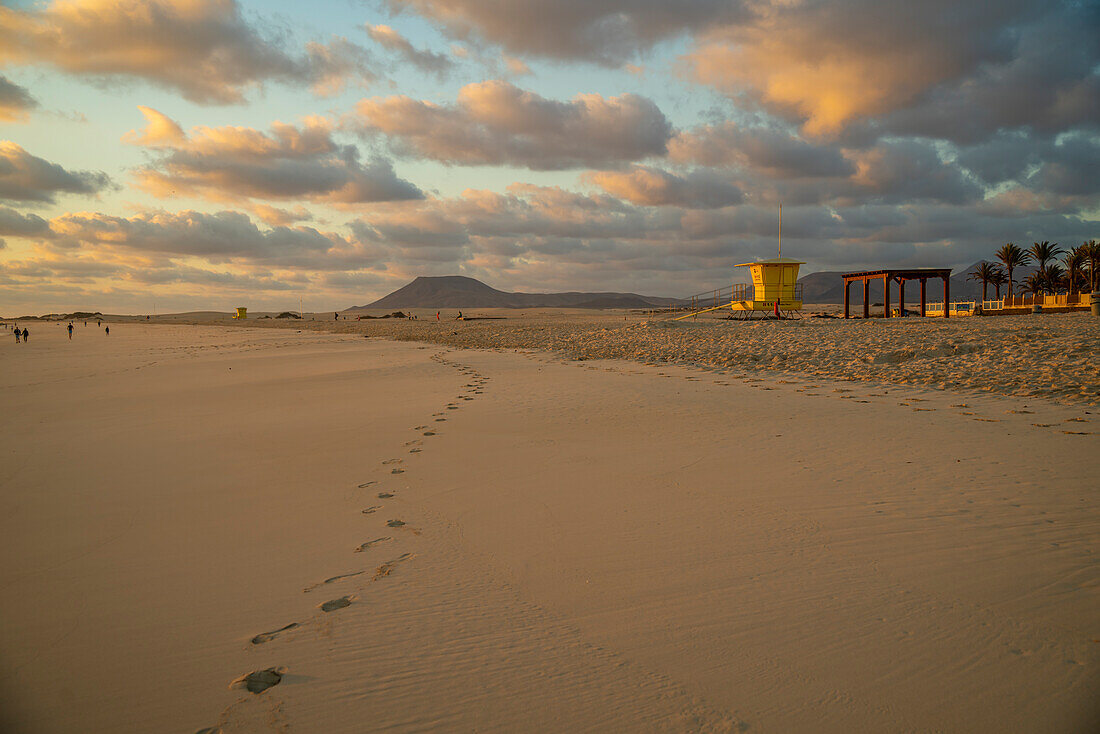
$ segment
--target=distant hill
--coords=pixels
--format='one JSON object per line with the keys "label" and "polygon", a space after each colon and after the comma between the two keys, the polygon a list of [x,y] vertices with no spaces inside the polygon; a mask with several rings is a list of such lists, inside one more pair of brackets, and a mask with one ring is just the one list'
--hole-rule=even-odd
{"label": "distant hill", "polygon": [[644,296],[638,294],[606,292],[594,293],[576,292],[539,294],[506,292],[495,289],[475,279],[463,276],[446,276],[432,277],[420,276],[403,287],[372,303],[346,309],[350,311],[362,309],[455,308],[642,308],[679,303],[679,299]]}

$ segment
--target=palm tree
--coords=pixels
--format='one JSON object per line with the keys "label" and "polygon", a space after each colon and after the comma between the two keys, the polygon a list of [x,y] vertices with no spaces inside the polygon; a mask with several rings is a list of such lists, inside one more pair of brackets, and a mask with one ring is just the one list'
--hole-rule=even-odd
{"label": "palm tree", "polygon": [[1007,272],[1008,284],[1007,296],[1013,295],[1013,274],[1014,268],[1028,264],[1031,259],[1031,254],[1012,243],[1007,243],[997,251],[996,256],[1001,262]]}
{"label": "palm tree", "polygon": [[1008,279],[1004,271],[1000,267],[996,267],[994,271],[993,276],[990,280],[990,283],[994,285],[996,290],[996,299],[999,300],[1001,299],[1000,291],[1002,286],[1008,282]]}
{"label": "palm tree", "polygon": [[994,280],[998,268],[992,263],[983,261],[968,275],[967,280],[980,281],[982,284],[982,301],[987,300],[987,285]]}
{"label": "palm tree", "polygon": [[1069,292],[1072,295],[1080,292],[1080,287],[1085,285],[1085,268],[1088,258],[1085,250],[1087,246],[1087,243],[1081,246],[1071,248],[1064,256],[1063,261],[1066,269]]}
{"label": "palm tree", "polygon": [[1054,294],[1064,282],[1065,272],[1062,267],[1055,263],[1051,263],[1041,267],[1038,272],[1045,293]]}
{"label": "palm tree", "polygon": [[1100,244],[1095,240],[1090,240],[1081,246],[1086,255],[1089,263],[1089,272],[1090,292],[1096,292],[1100,281],[1100,271],[1098,271],[1098,264],[1100,264]]}
{"label": "palm tree", "polygon": [[1058,247],[1057,242],[1052,244],[1047,241],[1040,243],[1036,242],[1029,250],[1029,254],[1034,258],[1037,263],[1039,270],[1042,270],[1049,261],[1054,259],[1064,251]]}
{"label": "palm tree", "polygon": [[1022,283],[1024,290],[1030,293],[1037,298],[1044,291],[1044,282],[1040,271],[1036,271],[1025,277]]}

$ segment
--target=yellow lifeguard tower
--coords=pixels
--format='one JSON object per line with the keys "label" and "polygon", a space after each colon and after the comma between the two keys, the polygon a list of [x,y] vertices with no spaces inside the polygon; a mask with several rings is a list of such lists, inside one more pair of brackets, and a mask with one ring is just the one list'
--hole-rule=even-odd
{"label": "yellow lifeguard tower", "polygon": [[732,289],[731,310],[735,312],[774,312],[778,301],[778,311],[788,313],[802,309],[801,290],[798,283],[799,266],[805,262],[790,258],[778,257],[770,259],[740,264],[736,267],[749,267],[753,284],[735,284]]}
{"label": "yellow lifeguard tower", "polygon": [[753,284],[738,284],[691,296],[681,308],[690,311],[673,319],[678,320],[696,317],[703,313],[727,308],[741,318],[747,319],[757,312],[764,314],[773,313],[780,317],[790,317],[802,308],[802,288],[798,281],[799,267],[804,261],[782,257],[782,205],[779,209],[779,257],[740,264],[736,267],[749,267]]}
{"label": "yellow lifeguard tower", "polygon": [[232,317],[235,319],[240,319],[242,320],[247,319],[247,307],[237,307],[235,315]]}

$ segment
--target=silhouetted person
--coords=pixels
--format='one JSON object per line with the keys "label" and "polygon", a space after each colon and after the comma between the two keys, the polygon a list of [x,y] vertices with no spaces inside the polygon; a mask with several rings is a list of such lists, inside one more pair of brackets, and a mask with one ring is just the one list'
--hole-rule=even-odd
{"label": "silhouetted person", "polygon": [[17,327],[14,331],[15,337],[15,339],[17,343],[21,343],[21,332]]}
{"label": "silhouetted person", "polygon": [[73,330],[74,328],[72,323],[70,322],[67,327],[68,337],[70,341],[72,338]]}
{"label": "silhouetted person", "polygon": [[29,338],[29,334],[28,329],[24,327],[22,330],[22,337],[24,342],[28,342]]}
{"label": "silhouetted person", "polygon": [[106,327],[105,328],[105,335],[109,336],[109,326],[108,326]]}

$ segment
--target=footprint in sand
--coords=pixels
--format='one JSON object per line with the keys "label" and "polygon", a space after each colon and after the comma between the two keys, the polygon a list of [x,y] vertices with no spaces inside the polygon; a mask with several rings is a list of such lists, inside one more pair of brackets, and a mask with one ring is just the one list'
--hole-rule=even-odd
{"label": "footprint in sand", "polygon": [[377,481],[369,481],[358,485],[358,488],[365,488],[369,487],[378,483]]}
{"label": "footprint in sand", "polygon": [[387,526],[391,528],[397,528],[405,526],[406,524],[405,522],[397,519],[392,519],[387,522]]}
{"label": "footprint in sand", "polygon": [[444,418],[436,418],[435,421],[438,422],[444,422],[447,420]]}
{"label": "footprint in sand", "polygon": [[405,553],[397,558],[382,564],[376,569],[375,574],[372,580],[375,581],[390,575],[399,563],[400,563],[413,557],[411,553]]}
{"label": "footprint in sand", "polygon": [[362,543],[354,552],[358,553],[363,552],[378,544],[385,542],[390,541],[390,537],[386,536]]}
{"label": "footprint in sand", "polygon": [[405,469],[396,468],[391,470],[391,474],[399,474],[404,473]]}
{"label": "footprint in sand", "polygon": [[1062,433],[1069,435],[1092,435],[1092,432],[1082,431],[1071,431],[1063,430]]}
{"label": "footprint in sand", "polygon": [[1047,424],[1033,423],[1032,425],[1036,427],[1041,427],[1045,428],[1048,427],[1052,427],[1057,424]]}
{"label": "footprint in sand", "polygon": [[[313,584],[303,589],[303,593],[307,593],[320,586],[330,584],[346,578],[362,575],[366,571],[357,571],[328,578],[321,582]],[[253,638],[253,642],[255,643],[255,638]]]}
{"label": "footprint in sand", "polygon": [[458,409],[458,406],[447,406],[447,410],[454,410]]}
{"label": "footprint in sand", "polygon": [[393,498],[395,495],[392,493],[387,492],[383,492],[376,495],[380,499],[386,499]]}
{"label": "footprint in sand", "polygon": [[322,612],[330,612],[345,608],[351,605],[351,595],[347,595],[339,598],[327,601],[319,605]]}
{"label": "footprint in sand", "polygon": [[422,449],[420,448],[412,448],[414,449],[410,449],[409,453],[417,453],[422,452]]}
{"label": "footprint in sand", "polygon": [[251,672],[238,678],[231,683],[230,688],[243,688],[254,694],[258,694],[280,683],[286,669],[273,667],[263,670]]}
{"label": "footprint in sand", "polygon": [[426,431],[421,435],[428,436],[432,436],[436,435],[436,433],[432,431]]}
{"label": "footprint in sand", "polygon": [[382,464],[385,465],[395,464],[399,464],[403,462],[403,460],[398,458],[393,458],[382,461]]}
{"label": "footprint in sand", "polygon": [[289,630],[297,628],[300,624],[296,623],[291,623],[281,628],[273,631],[258,634],[250,640],[251,644],[256,645],[263,644],[278,637],[282,633]]}
{"label": "footprint in sand", "polygon": [[361,510],[362,514],[372,514],[382,507],[380,506],[372,506]]}

